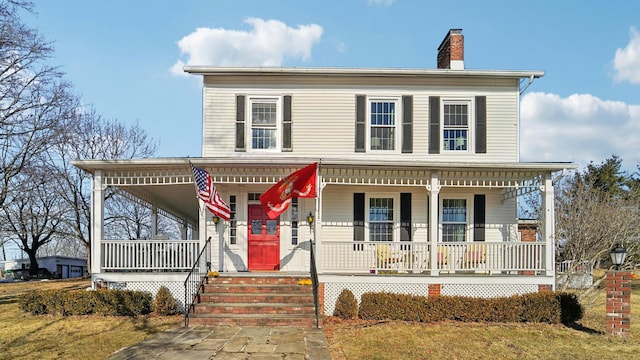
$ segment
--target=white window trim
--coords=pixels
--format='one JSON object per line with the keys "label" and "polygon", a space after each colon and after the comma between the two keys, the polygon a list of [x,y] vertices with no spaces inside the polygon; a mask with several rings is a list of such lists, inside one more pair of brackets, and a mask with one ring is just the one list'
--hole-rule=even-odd
{"label": "white window trim", "polygon": [[[247,150],[250,152],[260,152],[277,153],[281,152],[282,142],[282,137],[283,105],[282,96],[260,95],[249,95],[245,112],[248,116],[247,129],[245,136],[245,141],[247,145]],[[276,145],[274,149],[257,149],[253,148],[253,131],[252,104],[255,102],[276,102]]]}
{"label": "white window trim", "polygon": [[[401,147],[400,140],[402,139],[401,134],[402,127],[401,122],[403,121],[402,114],[402,101],[401,97],[387,96],[367,96],[366,109],[366,148],[368,152],[379,153],[401,153]],[[395,145],[393,150],[380,150],[372,149],[371,144],[371,102],[375,102],[378,101],[395,102],[396,108],[394,131],[395,135],[394,143]]]}
{"label": "white window trim", "polygon": [[[449,97],[441,99],[440,103],[440,144],[439,144],[441,152],[448,154],[464,154],[475,153],[475,103],[473,97]],[[444,105],[468,105],[468,143],[467,150],[450,150],[444,149],[444,132],[445,128],[444,119]]]}
{"label": "white window trim", "polygon": [[393,239],[392,243],[401,242],[400,241],[400,222],[399,215],[400,197],[399,193],[365,193],[365,231],[364,238],[365,242],[376,243],[390,243],[392,242],[374,242],[370,241],[370,198],[392,198],[394,203],[393,216]]}
{"label": "white window trim", "polygon": [[443,206],[444,200],[466,200],[466,215],[467,215],[465,227],[465,243],[473,243],[473,222],[472,220],[474,215],[473,212],[473,195],[457,194],[444,194],[440,193],[439,202],[439,206],[438,213],[439,211],[438,226],[438,242],[443,244]]}

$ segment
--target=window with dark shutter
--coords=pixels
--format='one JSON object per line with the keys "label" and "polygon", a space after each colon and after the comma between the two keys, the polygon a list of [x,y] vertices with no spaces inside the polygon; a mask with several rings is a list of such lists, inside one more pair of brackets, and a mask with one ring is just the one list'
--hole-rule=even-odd
{"label": "window with dark shutter", "polygon": [[400,196],[400,241],[412,241],[412,233],[411,210],[411,193],[401,193]]}
{"label": "window with dark shutter", "polygon": [[403,109],[402,149],[402,153],[412,153],[413,134],[412,129],[413,131],[413,96],[406,95],[402,97]]}
{"label": "window with dark shutter", "polygon": [[485,216],[486,200],[485,195],[481,194],[475,194],[474,197],[474,241],[485,241]]}
{"label": "window with dark shutter", "polygon": [[429,96],[429,154],[440,154],[440,97],[434,96]]}
{"label": "window with dark shutter", "polygon": [[365,146],[366,128],[366,99],[365,95],[356,95],[356,113],[355,136],[355,152],[365,152],[366,150]]}
{"label": "window with dark shutter", "polygon": [[292,152],[292,141],[291,137],[292,127],[291,101],[291,95],[286,95],[283,99],[283,115],[282,150],[284,152]]}
{"label": "window with dark shutter", "polygon": [[475,153],[487,153],[486,134],[486,96],[476,96],[475,101],[476,127],[475,129],[476,135]]}
{"label": "window with dark shutter", "polygon": [[242,151],[246,151],[245,142],[245,95],[237,95],[236,98],[236,141],[235,150],[239,152]]}

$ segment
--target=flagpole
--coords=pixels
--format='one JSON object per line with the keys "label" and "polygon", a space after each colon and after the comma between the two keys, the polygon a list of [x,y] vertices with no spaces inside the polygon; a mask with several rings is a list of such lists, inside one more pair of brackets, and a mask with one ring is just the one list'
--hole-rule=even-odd
{"label": "flagpole", "polygon": [[[316,268],[319,273],[320,267],[322,254],[319,252],[320,246],[318,246],[317,230],[318,223],[322,223],[321,204],[321,184],[322,180],[321,171],[321,160],[320,158],[317,165],[316,174],[316,193],[315,206],[316,220],[313,225],[313,238],[311,246],[315,247],[314,248],[314,252],[316,260]],[[320,228],[320,235],[322,232]]]}

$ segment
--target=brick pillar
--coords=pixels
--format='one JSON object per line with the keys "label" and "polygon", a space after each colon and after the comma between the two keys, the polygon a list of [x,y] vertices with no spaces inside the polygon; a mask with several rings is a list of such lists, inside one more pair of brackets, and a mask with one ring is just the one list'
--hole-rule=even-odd
{"label": "brick pillar", "polygon": [[324,292],[325,284],[323,283],[319,283],[318,286],[318,308],[319,320],[319,324],[321,327],[323,322],[322,320],[325,314],[325,309],[324,305],[325,299]]}
{"label": "brick pillar", "polygon": [[631,295],[632,273],[627,271],[612,271],[607,274],[606,283],[606,332],[611,335],[626,336],[630,336],[630,311]]}
{"label": "brick pillar", "polygon": [[431,296],[436,296],[441,294],[441,284],[429,284],[428,289],[428,295]]}
{"label": "brick pillar", "polygon": [[540,284],[538,286],[538,291],[539,293],[546,292],[551,292],[552,290],[552,286],[547,284],[546,285]]}

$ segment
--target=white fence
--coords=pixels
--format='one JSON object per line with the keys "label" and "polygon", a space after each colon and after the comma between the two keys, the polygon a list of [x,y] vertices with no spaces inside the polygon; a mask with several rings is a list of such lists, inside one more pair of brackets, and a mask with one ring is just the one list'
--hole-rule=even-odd
{"label": "white fence", "polygon": [[[450,242],[437,244],[434,268],[440,273],[467,272],[471,273],[537,275],[545,270],[545,244],[541,242],[483,242],[467,243]],[[321,272],[343,272],[364,273],[369,272],[430,273],[432,269],[431,258],[432,245],[428,243],[402,242],[322,242],[321,247]]]}
{"label": "white fence", "polygon": [[101,269],[104,271],[189,271],[193,265],[199,253],[200,247],[198,240],[178,240],[174,241],[162,240],[133,240],[129,241],[121,240],[105,240],[101,242]]}

